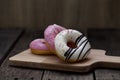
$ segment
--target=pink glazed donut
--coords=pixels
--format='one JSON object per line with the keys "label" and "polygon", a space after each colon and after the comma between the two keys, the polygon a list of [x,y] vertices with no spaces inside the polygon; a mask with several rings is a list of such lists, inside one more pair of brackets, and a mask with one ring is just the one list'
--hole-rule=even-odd
{"label": "pink glazed donut", "polygon": [[55,47],[54,40],[57,34],[63,30],[65,30],[65,28],[55,24],[51,25],[50,25],[45,29],[44,34],[45,39],[48,44],[48,46],[47,44],[48,48],[52,51],[50,52],[55,52]]}
{"label": "pink glazed donut", "polygon": [[51,54],[51,53],[46,45],[46,41],[43,39],[36,39],[32,41],[29,46],[31,50],[32,53],[37,54]]}

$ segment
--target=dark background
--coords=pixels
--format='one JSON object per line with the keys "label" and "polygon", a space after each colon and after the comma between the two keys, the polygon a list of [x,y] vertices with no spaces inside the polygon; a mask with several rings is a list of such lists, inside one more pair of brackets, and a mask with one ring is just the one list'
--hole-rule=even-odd
{"label": "dark background", "polygon": [[120,24],[120,0],[0,0],[0,27],[15,27],[34,28],[42,29],[46,28],[49,25],[54,23],[58,24],[67,28],[81,29],[85,29],[93,27],[98,28],[119,28]]}

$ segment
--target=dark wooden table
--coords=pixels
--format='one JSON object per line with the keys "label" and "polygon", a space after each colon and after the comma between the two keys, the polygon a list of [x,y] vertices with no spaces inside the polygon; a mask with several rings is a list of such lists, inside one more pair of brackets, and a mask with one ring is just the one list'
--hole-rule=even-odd
{"label": "dark wooden table", "polygon": [[[29,30],[16,28],[10,29],[5,29],[1,28],[0,31],[0,80],[120,80],[120,69],[112,69],[102,68],[98,68],[86,73],[66,72],[64,71],[46,70],[44,69],[36,69],[26,68],[16,67],[10,66],[10,64],[8,58],[20,52],[29,48],[29,43],[34,39],[38,38],[42,38],[43,36],[43,31],[45,30]],[[92,47],[93,48],[103,49],[107,50],[106,56],[107,55],[120,56],[120,30],[118,29],[89,29],[85,32],[87,32],[88,39],[90,40]]]}

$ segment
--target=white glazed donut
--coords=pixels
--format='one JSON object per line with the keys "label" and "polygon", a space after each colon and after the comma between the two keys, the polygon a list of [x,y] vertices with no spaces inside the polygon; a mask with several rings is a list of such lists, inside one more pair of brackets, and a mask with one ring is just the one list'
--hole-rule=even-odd
{"label": "white glazed donut", "polygon": [[[55,47],[57,56],[63,60],[67,62],[75,62],[85,59],[90,52],[91,46],[87,38],[80,32],[75,30],[69,29],[68,30],[64,30],[62,31],[58,34],[57,35],[55,38]],[[72,48],[67,45],[68,42],[72,42],[77,46],[74,48]]]}

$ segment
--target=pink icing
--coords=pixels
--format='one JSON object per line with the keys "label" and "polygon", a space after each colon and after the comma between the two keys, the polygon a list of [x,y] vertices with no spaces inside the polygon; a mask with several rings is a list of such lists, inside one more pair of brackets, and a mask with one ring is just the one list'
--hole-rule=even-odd
{"label": "pink icing", "polygon": [[55,24],[51,25],[49,25],[44,32],[44,35],[45,39],[53,50],[55,50],[54,40],[57,34],[63,30],[65,29],[65,28]]}
{"label": "pink icing", "polygon": [[32,41],[29,46],[30,46],[31,49],[42,50],[49,50],[46,45],[46,41],[43,39],[36,39]]}

